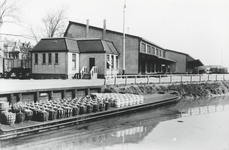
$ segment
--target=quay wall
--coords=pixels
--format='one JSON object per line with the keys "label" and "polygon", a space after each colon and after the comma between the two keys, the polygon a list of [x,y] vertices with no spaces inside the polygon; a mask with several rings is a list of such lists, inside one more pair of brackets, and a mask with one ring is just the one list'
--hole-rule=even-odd
{"label": "quay wall", "polygon": [[222,95],[227,94],[229,93],[229,82],[228,80],[226,81],[216,81],[201,83],[189,83],[179,84],[181,83],[175,84],[142,84],[122,85],[110,85],[103,88],[102,91],[106,92],[117,93],[131,93],[138,94],[155,93],[172,90],[177,91],[179,92],[182,97],[195,98],[206,97],[210,97]]}
{"label": "quay wall", "polygon": [[46,89],[34,90],[16,91],[12,91],[8,93],[0,94],[0,101],[10,102],[12,104],[18,102],[32,102],[45,101],[53,99],[61,99],[66,98],[64,99],[69,99],[83,96],[91,94],[89,93],[101,92],[101,90],[102,86],[89,86],[91,87],[86,86],[84,87],[76,87],[62,88]]}

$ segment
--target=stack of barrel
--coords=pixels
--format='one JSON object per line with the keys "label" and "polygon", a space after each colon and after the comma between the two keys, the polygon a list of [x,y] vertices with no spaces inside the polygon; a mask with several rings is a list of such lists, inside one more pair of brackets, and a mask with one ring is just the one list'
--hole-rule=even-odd
{"label": "stack of barrel", "polygon": [[[73,116],[79,115],[108,110],[110,107],[110,101],[107,99],[100,98],[96,98],[96,97],[92,99],[90,96],[82,97],[71,99],[58,99],[46,101],[42,101],[34,103],[35,102],[26,103],[18,102],[14,104],[10,108],[8,102],[0,104],[1,114],[5,117],[0,117],[5,119],[1,119],[1,123],[11,125],[15,123],[20,123],[26,121],[24,120],[43,121],[52,120],[56,119],[67,118]],[[11,121],[6,122],[7,118],[12,118]]]}
{"label": "stack of barrel", "polygon": [[15,123],[16,117],[16,113],[9,112],[9,107],[10,109],[9,102],[0,102],[0,123],[4,124],[13,125]]}
{"label": "stack of barrel", "polygon": [[121,107],[125,107],[129,106],[142,104],[144,101],[144,99],[142,95],[130,94],[111,93],[92,93],[92,95],[93,95],[100,98],[104,99],[108,99],[110,102],[112,107],[116,107],[117,108]]}

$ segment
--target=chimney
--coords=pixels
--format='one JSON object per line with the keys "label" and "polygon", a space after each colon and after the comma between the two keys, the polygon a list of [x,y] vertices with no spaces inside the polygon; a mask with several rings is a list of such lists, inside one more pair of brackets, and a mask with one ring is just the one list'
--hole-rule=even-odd
{"label": "chimney", "polygon": [[87,25],[86,23],[86,29],[85,38],[88,38],[89,30],[89,19],[86,20]]}
{"label": "chimney", "polygon": [[105,40],[106,34],[106,20],[104,20],[103,25],[103,32],[102,39]]}

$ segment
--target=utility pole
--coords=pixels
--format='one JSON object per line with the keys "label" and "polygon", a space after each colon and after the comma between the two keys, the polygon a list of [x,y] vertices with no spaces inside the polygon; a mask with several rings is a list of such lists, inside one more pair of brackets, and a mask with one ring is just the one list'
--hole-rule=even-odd
{"label": "utility pole", "polygon": [[123,15],[123,73],[121,74],[125,75],[125,12],[126,4],[126,0],[124,2]]}

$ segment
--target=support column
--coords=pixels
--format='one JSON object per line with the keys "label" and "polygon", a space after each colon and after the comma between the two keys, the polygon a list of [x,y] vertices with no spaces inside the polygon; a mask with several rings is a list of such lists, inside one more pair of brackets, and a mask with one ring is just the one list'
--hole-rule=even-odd
{"label": "support column", "polygon": [[86,95],[90,95],[90,88],[87,88],[86,93]]}
{"label": "support column", "polygon": [[157,72],[157,66],[155,62],[154,65],[154,72]]}
{"label": "support column", "polygon": [[62,99],[66,98],[66,90],[63,90],[62,95]]}
{"label": "support column", "polygon": [[16,103],[14,100],[14,94],[10,94],[9,97],[9,101],[11,104]]}
{"label": "support column", "polygon": [[34,101],[35,103],[39,101],[39,92],[37,91],[34,95]]}
{"label": "support column", "polygon": [[72,99],[73,99],[77,97],[77,89],[73,89],[72,94]]}
{"label": "support column", "polygon": [[18,93],[17,98],[17,102],[22,102],[22,93]]}
{"label": "support column", "polygon": [[48,98],[49,100],[53,100],[53,91],[50,91],[48,94]]}

